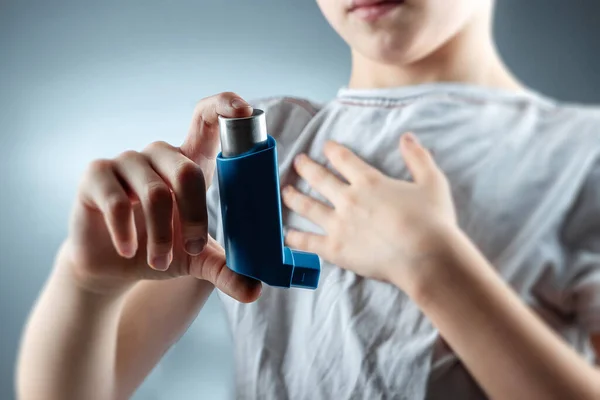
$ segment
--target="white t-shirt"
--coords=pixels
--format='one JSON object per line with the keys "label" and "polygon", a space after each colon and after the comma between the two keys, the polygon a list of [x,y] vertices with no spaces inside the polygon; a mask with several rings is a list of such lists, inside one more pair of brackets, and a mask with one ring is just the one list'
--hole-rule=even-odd
{"label": "white t-shirt", "polygon": [[[389,176],[408,179],[408,171],[396,147],[401,133],[411,130],[429,150],[450,180],[460,226],[528,305],[532,307],[577,350],[591,361],[590,332],[600,332],[600,110],[592,108],[558,103],[532,92],[517,93],[458,84],[442,83],[390,89],[360,90],[342,89],[334,100],[322,106],[295,98],[274,98],[254,104],[266,111],[269,132],[278,142],[281,182],[324,200],[293,172],[292,159],[300,151],[325,164],[322,148],[328,138],[342,143]],[[405,294],[390,284],[369,280],[324,262],[317,291],[264,287],[261,298],[253,304],[242,304],[222,295],[235,342],[236,392],[239,399],[481,399],[484,395],[423,314]],[[222,241],[218,192],[215,184],[209,193],[211,233]],[[318,227],[286,209],[283,224],[298,229],[321,232]]]}

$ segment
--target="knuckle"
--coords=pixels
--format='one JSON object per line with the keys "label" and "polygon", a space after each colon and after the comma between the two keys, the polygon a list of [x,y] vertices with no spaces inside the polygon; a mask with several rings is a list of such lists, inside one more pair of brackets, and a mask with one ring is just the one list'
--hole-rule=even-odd
{"label": "knuckle", "polygon": [[295,235],[294,236],[295,242],[297,243],[297,247],[301,248],[302,249],[309,249],[310,247],[310,241],[308,236],[306,235],[301,234],[297,234]]}
{"label": "knuckle", "polygon": [[108,171],[112,170],[112,161],[107,159],[98,159],[93,161],[89,164],[89,165],[87,173],[89,175],[94,175],[104,173]]}
{"label": "knuckle", "polygon": [[145,190],[145,197],[148,202],[152,205],[159,207],[168,206],[172,202],[170,190],[164,183],[160,182],[153,182],[146,185]]}
{"label": "knuckle", "polygon": [[172,228],[170,223],[157,225],[155,220],[155,226],[150,230],[149,239],[149,245],[152,249],[151,251],[149,248],[149,252],[157,254],[163,254],[167,253],[171,250],[172,244]]}
{"label": "knuckle", "polygon": [[223,266],[219,268],[215,268],[215,271],[214,275],[213,280],[218,287],[227,292],[231,292],[232,290],[234,275],[228,270]]}
{"label": "knuckle", "polygon": [[355,192],[351,191],[347,191],[341,198],[341,211],[346,212],[352,212],[356,207],[359,202],[358,196]]}
{"label": "knuckle", "polygon": [[146,146],[143,151],[145,153],[154,153],[157,151],[164,149],[171,149],[174,147],[164,141],[154,141]]}
{"label": "knuckle", "polygon": [[140,159],[142,155],[138,152],[133,150],[128,150],[119,154],[115,159],[118,163],[119,162],[127,160],[132,161],[136,161]]}
{"label": "knuckle", "polygon": [[229,104],[232,99],[240,96],[233,92],[228,91],[226,92],[222,92],[209,97],[204,98],[197,103],[195,108],[195,112],[201,119],[205,119],[207,113],[216,112],[217,107],[221,105]]}
{"label": "knuckle", "polygon": [[302,238],[300,234],[296,231],[292,231],[286,234],[286,240],[288,243],[294,247],[298,247],[301,248],[302,240],[301,241]]}
{"label": "knuckle", "polygon": [[203,124],[209,125],[211,124],[207,121],[207,117],[210,117],[210,114],[216,114],[216,106],[219,102],[219,95],[215,95],[213,96],[207,97],[200,100],[196,105],[194,109],[193,118],[193,123],[198,126]]}
{"label": "knuckle", "polygon": [[370,171],[366,171],[360,176],[359,180],[358,178],[360,184],[366,187],[373,187],[380,183],[380,175],[374,171],[368,170]]}
{"label": "knuckle", "polygon": [[306,196],[300,195],[302,196],[298,196],[297,201],[298,208],[301,213],[306,214],[307,214],[313,209],[314,205],[313,201],[308,197]]}
{"label": "knuckle", "polygon": [[215,254],[209,254],[202,260],[198,260],[190,259],[190,274],[192,274],[198,278],[204,280],[206,280],[216,285],[218,284],[217,280],[222,273],[222,270],[227,267],[222,263],[217,260]]}
{"label": "knuckle", "polygon": [[131,204],[128,198],[119,194],[112,194],[107,197],[106,202],[106,212],[112,215],[121,217],[125,215],[130,212],[131,208]]}
{"label": "knuckle", "polygon": [[176,166],[175,173],[175,181],[179,184],[187,184],[193,182],[204,181],[204,176],[202,171],[199,166],[189,161],[185,161],[180,163]]}
{"label": "knuckle", "polygon": [[196,104],[196,108],[195,108],[197,111],[203,109],[217,101],[225,92],[219,92],[221,93],[216,93],[203,98],[199,100]]}
{"label": "knuckle", "polygon": [[337,147],[333,149],[333,154],[339,161],[343,163],[347,163],[351,160],[352,156],[352,154],[350,150],[346,148],[341,147]]}
{"label": "knuckle", "polygon": [[239,97],[239,95],[234,92],[230,91],[225,91],[227,92],[222,92],[217,95],[217,100],[222,101],[228,101],[236,97]]}
{"label": "knuckle", "polygon": [[309,173],[311,175],[314,182],[318,184],[322,183],[327,179],[328,175],[327,171],[324,168],[316,167]]}
{"label": "knuckle", "polygon": [[341,241],[336,239],[331,239],[333,240],[330,240],[327,247],[330,254],[334,255],[334,256],[338,254],[342,251],[343,245]]}
{"label": "knuckle", "polygon": [[157,231],[153,236],[151,241],[153,246],[161,253],[167,251],[171,248],[172,241],[171,236],[172,238],[171,232],[169,228]]}

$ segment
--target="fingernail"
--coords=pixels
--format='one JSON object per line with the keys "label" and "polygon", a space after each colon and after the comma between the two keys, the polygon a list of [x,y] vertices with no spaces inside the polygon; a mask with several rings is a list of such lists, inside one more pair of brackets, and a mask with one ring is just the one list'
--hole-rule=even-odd
{"label": "fingernail", "polygon": [[420,144],[418,138],[412,133],[406,133],[405,135],[405,139],[408,145],[418,145]]}
{"label": "fingernail", "polygon": [[239,98],[232,99],[231,106],[236,109],[241,109],[250,107],[250,105],[246,102],[243,100]]}
{"label": "fingernail", "polygon": [[306,156],[303,154],[299,154],[295,157],[294,162],[297,164],[299,164],[304,161]]}
{"label": "fingernail", "polygon": [[121,252],[124,257],[129,258],[130,258],[134,257],[136,252],[136,248],[135,244],[134,244],[126,243],[128,244],[123,244],[121,247]]}
{"label": "fingernail", "polygon": [[190,254],[195,255],[200,254],[204,249],[206,243],[205,239],[201,238],[199,239],[191,239],[187,241],[186,240],[185,247],[186,251]]}
{"label": "fingernail", "polygon": [[167,270],[170,264],[171,260],[171,256],[172,255],[168,254],[166,255],[162,255],[153,257],[150,263],[151,266],[155,269],[160,271],[164,271]]}

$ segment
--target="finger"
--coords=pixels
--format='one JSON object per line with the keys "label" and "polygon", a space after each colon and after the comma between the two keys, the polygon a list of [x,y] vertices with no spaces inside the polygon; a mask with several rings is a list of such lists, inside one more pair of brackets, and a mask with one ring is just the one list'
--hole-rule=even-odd
{"label": "finger", "polygon": [[333,209],[330,207],[315,199],[300,192],[291,186],[286,186],[282,192],[282,198],[286,206],[297,213],[322,227],[326,228],[328,226],[333,214]]}
{"label": "finger", "polygon": [[147,231],[147,248],[148,264],[154,269],[163,271],[167,270],[172,260],[172,245],[173,237],[172,230],[173,200],[168,186],[153,169],[145,156],[137,152],[131,151],[124,153],[115,159],[115,169],[117,174],[140,201],[144,214],[144,219]]}
{"label": "finger", "polygon": [[208,219],[206,201],[206,187],[203,173],[199,166],[185,156],[176,148],[164,142],[154,142],[143,151],[147,156],[152,167],[170,187],[174,192],[180,220],[182,236],[186,252],[191,255],[196,255],[202,252],[207,242]]}
{"label": "finger", "polygon": [[286,236],[286,244],[293,248],[304,251],[321,255],[328,259],[327,250],[327,243],[326,236],[294,230],[289,230]]}
{"label": "finger", "polygon": [[123,257],[130,258],[134,256],[137,250],[137,239],[133,212],[131,202],[125,190],[115,174],[112,162],[108,160],[99,160],[91,163],[81,188],[81,195],[84,203],[101,211],[116,251]]}
{"label": "finger", "polygon": [[333,173],[323,166],[317,163],[304,154],[299,154],[294,160],[294,166],[298,174],[309,183],[309,185],[323,195],[335,205],[340,200],[342,192],[349,187],[348,185],[339,180]]}
{"label": "finger", "polygon": [[328,141],[324,148],[325,155],[331,163],[334,168],[350,183],[357,183],[364,179],[368,180],[372,177],[377,176],[381,173],[361,159],[350,150],[342,145],[332,141]]}
{"label": "finger", "polygon": [[411,133],[405,133],[400,140],[400,151],[412,176],[415,183],[420,184],[429,185],[434,184],[440,180],[442,174],[432,157],[430,152],[422,146],[415,135]]}
{"label": "finger", "polygon": [[224,92],[204,99],[199,102],[195,108],[187,137],[181,148],[183,154],[200,165],[207,160],[215,160],[218,150],[219,142],[218,119],[219,115],[226,117],[247,117],[252,115],[253,108],[239,96],[231,92]]}
{"label": "finger", "polygon": [[257,299],[260,295],[262,287],[261,282],[257,280],[238,274],[233,271],[226,266],[225,252],[218,244],[215,240],[209,237],[208,244],[205,250],[198,257],[193,257],[190,266],[190,275],[199,279],[203,279],[212,283],[220,290],[224,293],[243,303],[248,303]]}

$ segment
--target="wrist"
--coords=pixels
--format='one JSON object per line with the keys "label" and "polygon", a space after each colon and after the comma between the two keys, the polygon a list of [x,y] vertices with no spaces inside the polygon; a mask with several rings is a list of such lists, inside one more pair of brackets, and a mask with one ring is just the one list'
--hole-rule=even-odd
{"label": "wrist", "polygon": [[[460,262],[457,257],[461,252],[468,251],[467,246],[470,242],[466,237],[457,225],[440,223],[434,229],[423,247],[408,263],[409,265],[396,269],[390,281],[402,290],[417,303],[430,297],[429,294],[438,283],[445,281],[452,275],[452,271]],[[405,273],[399,273],[402,269]]]}
{"label": "wrist", "polygon": [[104,278],[100,276],[94,276],[88,272],[84,272],[85,268],[76,264],[72,256],[72,251],[68,238],[61,246],[56,257],[53,275],[57,280],[79,294],[84,296],[102,298],[106,300],[114,299],[118,299],[124,295],[136,282],[111,279]]}
{"label": "wrist", "polygon": [[481,286],[482,282],[495,282],[503,283],[488,261],[466,234],[461,229],[457,229],[453,232],[449,232],[444,241],[444,251],[440,252],[439,257],[431,257],[422,262],[419,275],[409,296],[423,309],[427,308],[438,302],[444,302],[448,293],[454,293],[473,289]]}

